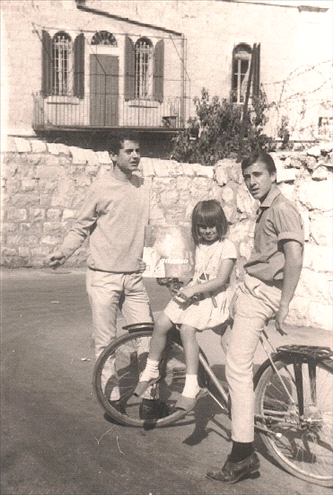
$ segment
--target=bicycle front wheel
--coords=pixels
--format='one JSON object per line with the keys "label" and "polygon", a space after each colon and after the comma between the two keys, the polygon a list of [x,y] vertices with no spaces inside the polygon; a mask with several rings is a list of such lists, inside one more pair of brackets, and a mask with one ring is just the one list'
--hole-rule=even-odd
{"label": "bicycle front wheel", "polygon": [[319,485],[328,487],[333,486],[333,401],[333,361],[329,359],[316,360],[306,359],[299,360],[289,356],[275,356],[275,365],[279,373],[277,374],[271,365],[264,370],[257,383],[255,399],[255,411],[257,424],[267,429],[268,433],[259,433],[262,439],[273,458],[290,473],[302,479]]}
{"label": "bicycle front wheel", "polygon": [[[93,375],[93,385],[98,399],[107,414],[120,423],[125,425],[140,427],[150,425],[160,427],[172,424],[186,415],[186,411],[174,409],[174,405],[183,389],[185,381],[186,368],[184,352],[180,340],[171,334],[165,352],[161,361],[160,371],[161,379],[150,393],[161,402],[165,403],[169,411],[168,416],[150,420],[140,418],[140,406],[143,400],[132,394],[139,380],[140,374],[145,367],[152,330],[147,329],[126,334],[117,339],[107,347],[99,357],[96,363]],[[116,409],[112,404],[112,397],[120,398],[121,407]]]}

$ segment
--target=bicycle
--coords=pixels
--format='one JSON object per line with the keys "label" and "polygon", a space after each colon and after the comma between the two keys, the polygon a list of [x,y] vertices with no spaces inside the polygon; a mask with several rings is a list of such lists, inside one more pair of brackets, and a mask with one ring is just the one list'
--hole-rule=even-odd
{"label": "bicycle", "polygon": [[[333,400],[333,353],[330,348],[317,346],[285,345],[274,349],[265,330],[260,340],[268,357],[261,365],[254,376],[255,401],[255,429],[259,434],[270,455],[288,472],[303,480],[327,487],[333,486]],[[93,375],[93,385],[98,399],[108,416],[121,424],[136,427],[163,427],[171,425],[182,419],[189,412],[174,409],[174,405],[184,386],[186,368],[184,354],[179,332],[176,328],[169,332],[167,345],[160,364],[160,378],[157,388],[160,399],[167,403],[170,412],[168,416],[152,420],[141,420],[139,414],[141,399],[132,394],[144,368],[149,349],[149,343],[153,328],[152,322],[123,326],[127,333],[117,338],[105,349],[96,362]],[[205,355],[200,348],[198,379],[200,386],[206,388],[208,394],[219,406],[230,418],[228,393],[211,368]],[[109,401],[110,389],[115,382],[115,375],[105,382],[103,376],[110,367],[110,362],[115,363],[118,384],[124,413],[115,409]],[[159,284],[167,285],[173,294],[178,291],[180,284],[177,279],[166,279]],[[271,346],[271,352],[267,348],[267,343]]]}

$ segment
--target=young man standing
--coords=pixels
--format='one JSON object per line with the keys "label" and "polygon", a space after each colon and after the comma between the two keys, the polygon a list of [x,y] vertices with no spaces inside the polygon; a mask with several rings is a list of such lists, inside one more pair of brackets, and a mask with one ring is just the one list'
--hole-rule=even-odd
{"label": "young man standing", "polygon": [[[87,196],[76,221],[65,238],[61,247],[48,256],[48,262],[50,266],[56,267],[64,263],[84,241],[89,236],[90,252],[86,282],[92,313],[94,336],[95,354],[97,358],[103,350],[116,336],[116,327],[117,313],[119,306],[127,323],[152,322],[152,316],[148,296],[141,277],[145,267],[141,259],[143,251],[145,228],[149,219],[149,191],[142,178],[135,174],[140,163],[140,150],[137,135],[127,134],[110,142],[109,151],[113,164],[112,170],[95,181],[88,190]],[[156,403],[151,400],[144,402],[141,409],[143,419],[148,419],[156,414]],[[124,412],[123,406],[120,401],[119,389],[116,384],[111,393],[110,400],[114,407]],[[111,362],[109,373],[115,375],[114,368]]]}
{"label": "young man standing", "polygon": [[234,320],[229,339],[226,356],[226,375],[231,401],[232,435],[232,451],[223,467],[218,471],[206,473],[209,478],[232,484],[259,470],[259,459],[254,450],[254,403],[253,380],[253,360],[261,332],[270,318],[275,315],[275,323],[277,331],[284,335],[284,323],[289,311],[289,305],[293,296],[301,273],[304,237],[300,216],[293,204],[282,195],[276,184],[276,169],[272,156],[261,151],[242,161],[242,171],[246,185],[252,196],[260,202],[254,237],[254,247],[249,260],[244,266],[245,270],[244,281],[238,286],[231,311]]}

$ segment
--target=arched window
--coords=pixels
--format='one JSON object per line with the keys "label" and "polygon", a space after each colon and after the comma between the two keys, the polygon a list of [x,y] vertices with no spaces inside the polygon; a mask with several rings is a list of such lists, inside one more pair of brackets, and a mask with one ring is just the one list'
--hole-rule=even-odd
{"label": "arched window", "polygon": [[232,101],[236,103],[243,103],[245,99],[246,90],[249,73],[250,63],[252,50],[250,46],[244,43],[241,43],[234,48],[233,53],[233,62],[232,85]]}
{"label": "arched window", "polygon": [[73,86],[73,45],[71,37],[65,32],[61,31],[61,32],[56,33],[52,40],[52,94],[57,95],[71,95]]}
{"label": "arched window", "polygon": [[93,37],[91,43],[91,45],[102,45],[117,46],[117,42],[115,37],[112,33],[103,30],[103,31],[96,32]]}
{"label": "arched window", "polygon": [[147,99],[152,98],[153,86],[153,46],[151,41],[147,38],[140,38],[135,44],[135,98],[142,99]]}

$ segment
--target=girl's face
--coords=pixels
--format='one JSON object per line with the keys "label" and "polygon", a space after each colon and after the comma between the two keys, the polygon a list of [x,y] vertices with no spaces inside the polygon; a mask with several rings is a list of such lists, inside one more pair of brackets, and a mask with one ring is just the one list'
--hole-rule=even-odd
{"label": "girl's face", "polygon": [[202,243],[209,244],[211,244],[217,240],[218,240],[218,234],[216,226],[210,226],[198,224],[198,232]]}

